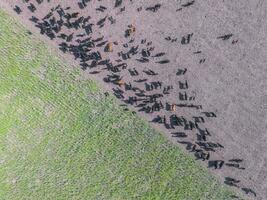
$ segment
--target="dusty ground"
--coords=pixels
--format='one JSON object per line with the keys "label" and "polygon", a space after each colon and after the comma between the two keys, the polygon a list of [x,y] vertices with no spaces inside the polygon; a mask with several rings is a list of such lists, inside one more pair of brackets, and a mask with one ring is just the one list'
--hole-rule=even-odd
{"label": "dusty ground", "polygon": [[[118,71],[113,68],[107,69],[106,63],[92,67],[92,59],[86,61],[89,65],[83,74],[89,74],[100,81],[112,74],[120,77],[115,80],[106,84],[110,91],[117,90],[116,94],[125,104],[130,97],[136,97],[141,101],[133,102],[132,107],[137,110],[144,109],[138,113],[150,121],[156,118],[165,116],[166,123],[151,123],[156,127],[164,131],[167,137],[175,143],[187,143],[187,149],[198,158],[204,156],[206,166],[217,160],[224,161],[223,166],[219,169],[210,166],[210,170],[219,176],[221,180],[238,188],[244,192],[245,188],[249,188],[257,194],[256,199],[267,199],[267,154],[265,150],[267,142],[266,129],[266,108],[267,104],[266,83],[266,26],[267,2],[262,0],[232,1],[192,1],[192,6],[187,1],[136,1],[124,0],[120,6],[114,8],[115,1],[90,1],[84,9],[80,9],[77,1],[70,0],[62,1],[51,0],[49,3],[45,0],[39,6],[36,1],[2,0],[0,5],[7,10],[14,13],[15,4],[23,11],[17,16],[33,33],[40,30],[28,19],[34,16],[39,19],[38,23],[53,18],[60,19],[58,12],[54,11],[52,16],[47,19],[42,20],[53,8],[65,10],[65,14],[79,12],[78,16],[71,19],[71,23],[82,16],[86,17],[91,16],[87,24],[93,23],[92,32],[82,37],[76,36],[85,32],[84,28],[76,28],[63,26],[56,36],[63,33],[69,35],[73,33],[73,39],[67,42],[62,38],[55,38],[49,42],[53,45],[57,46],[62,43],[78,45],[77,39],[91,38],[91,41],[104,36],[103,40],[92,42],[96,45],[104,41],[112,42],[112,52],[105,52],[106,43],[100,47],[92,47],[90,53],[99,51],[102,56],[101,60],[110,59],[109,63],[116,65],[126,63],[126,68],[118,67]],[[124,58],[117,53],[121,52],[126,53],[133,47],[138,47],[137,54],[129,54],[131,58]],[[145,108],[149,111],[148,106],[154,106],[155,102],[161,104],[158,111],[144,112]],[[164,94],[151,103],[144,102],[153,94]],[[182,121],[180,127],[170,123],[170,116]],[[32,12],[27,8],[31,2],[37,7],[36,11]],[[70,52],[65,52],[65,58],[75,63]],[[154,85],[153,91],[148,91],[151,86],[151,82],[161,82],[161,86]],[[181,100],[180,96],[186,92],[188,100]],[[153,70],[156,75],[148,75],[146,70]],[[213,112],[216,117],[208,117],[206,112]],[[130,35],[126,38],[125,33],[126,29],[130,30]],[[242,162],[228,161],[232,159],[242,159]],[[159,4],[158,9],[146,9]],[[96,10],[100,5],[104,6],[103,11]],[[247,197],[255,198],[251,190]],[[171,85],[170,93],[163,92]],[[154,57],[161,52],[166,53],[162,56]],[[163,64],[157,62],[165,60],[170,62]],[[187,80],[188,88],[182,87]],[[166,104],[174,105],[170,110]],[[132,88],[128,90],[126,86],[131,84]],[[228,179],[225,177],[230,177],[241,182]],[[190,42],[185,41],[190,34]],[[106,18],[101,26],[100,20]],[[190,122],[194,127],[188,129]],[[202,131],[207,129],[210,135]],[[182,75],[184,69],[188,70]],[[138,75],[132,76],[137,71]],[[76,61],[81,62],[78,57]]]}

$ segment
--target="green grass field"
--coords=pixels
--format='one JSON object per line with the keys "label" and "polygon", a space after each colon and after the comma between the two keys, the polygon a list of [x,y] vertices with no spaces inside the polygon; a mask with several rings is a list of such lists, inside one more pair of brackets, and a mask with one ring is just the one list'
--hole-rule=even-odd
{"label": "green grass field", "polygon": [[168,143],[162,135],[151,128],[148,123],[129,112],[124,112],[116,102],[112,96],[106,97],[103,92],[94,81],[80,79],[81,71],[68,66],[60,61],[45,44],[31,35],[19,24],[2,11],[0,11],[0,200],[24,200],[32,199],[41,200],[92,199],[125,200],[129,199],[204,200],[229,200],[232,193],[229,189],[223,186],[191,157],[178,148]]}

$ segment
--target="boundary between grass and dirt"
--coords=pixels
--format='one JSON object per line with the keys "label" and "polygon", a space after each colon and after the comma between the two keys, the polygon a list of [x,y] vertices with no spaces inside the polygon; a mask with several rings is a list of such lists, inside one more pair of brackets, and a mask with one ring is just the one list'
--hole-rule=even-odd
{"label": "boundary between grass and dirt", "polygon": [[[56,55],[58,58],[59,56],[62,61],[63,58],[64,57],[60,55],[56,49],[52,48],[48,50],[51,51],[50,54],[51,52],[56,53]],[[181,153],[184,154],[188,157],[190,157],[191,160],[192,158],[192,157],[186,153],[182,148],[182,151],[180,147],[179,149],[183,152]],[[102,103],[103,102],[98,100],[100,99],[95,98],[93,95],[89,97],[96,99],[95,100],[100,102],[98,103]],[[213,187],[216,187],[218,183],[217,182],[217,181],[213,183]],[[39,40],[39,37],[36,37],[35,33],[33,36],[30,37],[38,38]],[[82,100],[88,103],[88,100],[84,99]],[[70,65],[74,68],[73,66],[75,65],[73,63]],[[195,165],[199,165],[199,163],[195,162]],[[211,193],[214,188],[211,188],[211,192],[210,190]],[[65,59],[65,62],[69,62],[68,60],[66,61]],[[167,143],[170,143],[168,140]],[[204,170],[207,172],[207,169]],[[131,115],[135,117],[137,116]],[[210,193],[207,194],[207,195],[208,196]],[[40,39],[43,40],[43,39],[44,38]],[[103,85],[102,83],[101,86]],[[116,101],[118,100],[113,100]],[[106,104],[101,104],[104,105]],[[143,122],[146,123],[148,122]],[[47,42],[46,40],[45,42]],[[128,116],[127,114],[126,116]],[[142,121],[144,121],[143,119]],[[156,132],[158,132],[157,130]],[[158,134],[160,134],[159,132]],[[161,135],[163,135],[162,133]]]}

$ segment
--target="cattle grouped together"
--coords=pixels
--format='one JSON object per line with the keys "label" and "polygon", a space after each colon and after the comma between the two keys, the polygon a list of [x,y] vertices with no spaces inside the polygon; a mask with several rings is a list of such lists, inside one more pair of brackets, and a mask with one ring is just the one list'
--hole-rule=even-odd
{"label": "cattle grouped together", "polygon": [[[50,3],[50,0],[36,0],[36,2],[28,0],[24,0],[25,8],[33,14],[30,19],[40,31],[41,34],[59,42],[59,49],[64,53],[70,54],[79,62],[82,69],[87,71],[91,74],[105,73],[104,82],[112,85],[114,95],[123,102],[133,106],[140,112],[144,112],[153,116],[152,122],[162,124],[170,133],[173,137],[177,138],[179,143],[185,146],[188,151],[192,152],[197,159],[207,161],[208,167],[216,170],[227,167],[243,170],[242,159],[221,160],[211,159],[212,154],[224,148],[222,144],[211,141],[212,134],[205,125],[205,121],[218,117],[213,111],[203,111],[202,105],[196,104],[196,94],[190,90],[190,85],[185,76],[189,70],[185,67],[176,69],[177,85],[168,85],[160,77],[156,69],[145,69],[141,70],[131,66],[128,61],[133,61],[140,65],[145,65],[148,63],[165,66],[172,64],[166,52],[162,50],[157,50],[152,41],[145,38],[137,40],[135,36],[138,28],[131,24],[126,27],[123,33],[124,37],[122,41],[108,41],[104,35],[94,34],[108,24],[112,26],[117,23],[114,15],[109,14],[109,10],[114,9],[121,13],[127,9],[124,5],[125,1],[119,0],[114,1],[112,8],[105,5],[100,5],[95,8],[95,12],[104,14],[106,15],[96,20],[93,12],[88,15],[82,15],[81,11],[86,9],[89,6],[94,6],[92,0],[77,0],[77,8],[74,12],[71,7],[62,7],[60,4],[53,7],[43,18],[39,18],[34,15],[38,10],[38,6],[43,3]],[[172,43],[176,42],[182,45],[189,45],[194,35],[192,32],[180,37],[180,38],[168,36],[164,38],[165,42]],[[225,177],[225,183],[231,186],[240,187],[245,193],[249,193],[256,196],[255,192],[251,189],[239,186],[240,181],[229,177]],[[137,14],[142,11],[154,13],[159,12],[163,5],[161,4],[155,4],[144,8],[139,6],[136,10]],[[193,109],[198,113],[190,117],[182,116],[178,114],[180,109]],[[168,95],[176,89],[178,90],[178,97],[177,102],[168,102]],[[189,1],[181,6],[176,12],[194,5],[196,1]],[[216,37],[219,40],[226,41],[233,37],[233,33]],[[16,5],[13,10],[18,14],[23,12],[22,8]],[[202,50],[196,50],[191,54],[201,55]],[[198,64],[203,64],[207,58],[201,58]],[[124,78],[123,73],[128,73],[131,78]],[[109,54],[115,55],[111,60]],[[232,44],[237,43],[237,40],[233,40]]]}

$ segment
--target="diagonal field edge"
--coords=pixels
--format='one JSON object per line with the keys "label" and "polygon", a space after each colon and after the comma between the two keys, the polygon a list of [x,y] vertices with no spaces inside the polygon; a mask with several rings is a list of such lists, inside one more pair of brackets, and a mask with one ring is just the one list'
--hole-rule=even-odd
{"label": "diagonal field edge", "polygon": [[[97,101],[97,103],[102,105],[103,106],[107,104],[105,104],[101,101],[98,100],[100,99],[95,98],[92,94],[91,98],[93,98],[96,103]],[[54,93],[58,93],[60,91],[55,90],[54,88],[50,88]],[[124,115],[123,117],[124,114],[126,116],[130,115],[128,113],[128,115],[121,112],[119,113],[122,114],[121,118],[122,117],[123,119]],[[77,111],[72,110],[71,112],[74,114],[75,113],[80,111],[75,110]],[[88,99],[84,99],[82,100],[88,103],[91,101],[86,100]],[[91,118],[93,119],[97,119],[97,115],[96,115]],[[64,104],[63,102],[63,106],[66,107],[68,107],[68,104]],[[106,112],[111,112],[110,110],[106,110]],[[153,152],[152,151],[152,155],[156,155],[154,154],[153,153],[155,152]],[[116,109],[120,110],[117,106]],[[40,92],[43,92],[43,90],[40,90]],[[6,15],[4,18],[7,17]],[[101,114],[99,113],[98,113],[99,115]],[[81,98],[83,97],[78,97]],[[47,89],[46,87],[45,89]],[[103,113],[102,115],[104,115]]]}

